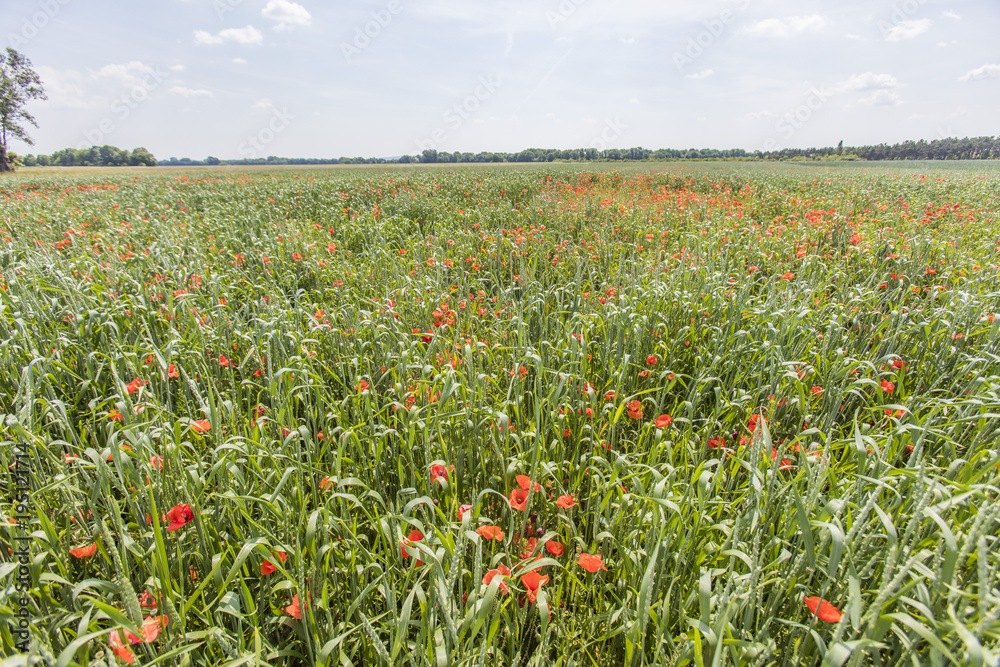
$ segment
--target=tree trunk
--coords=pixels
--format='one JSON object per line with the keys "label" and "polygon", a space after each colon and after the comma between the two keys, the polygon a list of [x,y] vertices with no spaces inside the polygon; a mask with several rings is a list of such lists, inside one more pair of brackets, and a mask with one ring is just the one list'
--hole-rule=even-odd
{"label": "tree trunk", "polygon": [[12,166],[8,162],[6,147],[0,144],[0,172],[6,172],[12,170]]}

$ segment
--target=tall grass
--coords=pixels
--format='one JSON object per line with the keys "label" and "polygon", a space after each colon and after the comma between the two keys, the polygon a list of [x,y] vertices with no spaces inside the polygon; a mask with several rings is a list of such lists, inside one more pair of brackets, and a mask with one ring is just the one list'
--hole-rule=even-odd
{"label": "tall grass", "polygon": [[[1000,397],[996,214],[1000,182],[992,175],[727,170],[581,173],[570,169],[255,173],[237,177],[5,178],[0,206],[0,404],[5,414],[0,462],[9,467],[15,441],[31,449],[31,658],[65,666],[113,662],[111,632],[142,634],[143,619],[167,617],[154,640],[126,645],[142,664],[683,665],[801,665],[996,664],[1000,634]],[[27,528],[4,498],[0,550]],[[0,618],[14,619],[14,566],[4,563]],[[832,622],[812,615],[804,600],[823,599],[843,614]],[[167,531],[180,505],[190,505],[194,520]],[[592,573],[580,566],[581,554],[600,555],[604,568]],[[15,640],[6,626],[0,630],[5,654],[15,655]],[[531,570],[549,579],[530,596]],[[68,550],[92,544],[97,552],[77,559]],[[528,485],[523,512],[509,499]]]}

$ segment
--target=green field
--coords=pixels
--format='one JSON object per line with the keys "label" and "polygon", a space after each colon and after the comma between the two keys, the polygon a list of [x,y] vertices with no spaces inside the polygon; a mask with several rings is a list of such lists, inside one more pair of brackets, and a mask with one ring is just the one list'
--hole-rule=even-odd
{"label": "green field", "polygon": [[5,657],[24,649],[21,619],[37,664],[284,665],[996,665],[1000,647],[1000,167],[981,164],[680,164],[520,167],[24,171],[0,182],[0,464],[10,469],[0,501],[1,574],[0,637]]}

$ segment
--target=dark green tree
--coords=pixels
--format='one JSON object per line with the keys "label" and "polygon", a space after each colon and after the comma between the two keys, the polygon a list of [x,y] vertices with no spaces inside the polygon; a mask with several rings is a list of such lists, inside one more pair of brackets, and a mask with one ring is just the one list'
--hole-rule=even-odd
{"label": "dark green tree", "polygon": [[24,127],[25,123],[38,127],[34,117],[25,108],[26,103],[33,99],[47,99],[40,78],[32,68],[29,60],[9,46],[4,54],[0,54],[0,171],[12,170],[12,161],[8,159],[9,139],[18,139],[29,145],[34,144]]}

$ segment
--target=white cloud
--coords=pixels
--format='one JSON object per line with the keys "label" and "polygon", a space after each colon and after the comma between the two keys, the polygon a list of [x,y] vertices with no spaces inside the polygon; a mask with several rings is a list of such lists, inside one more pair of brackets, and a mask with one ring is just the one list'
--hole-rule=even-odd
{"label": "white cloud", "polygon": [[978,68],[971,70],[959,78],[959,81],[966,82],[976,80],[980,80],[1000,77],[1000,64],[985,64]]}
{"label": "white cloud", "polygon": [[194,89],[181,86],[174,86],[168,91],[173,95],[189,98],[196,97],[213,97],[214,95],[212,92],[206,89]]}
{"label": "white cloud", "polygon": [[843,82],[836,84],[835,87],[840,92],[849,91],[889,90],[898,88],[900,85],[898,80],[894,76],[887,74],[876,74],[872,72],[867,72],[859,75],[853,75]]}
{"label": "white cloud", "polygon": [[915,38],[931,28],[932,22],[929,18],[928,19],[914,20],[904,21],[890,28],[886,34],[886,40],[892,42]]}
{"label": "white cloud", "polygon": [[823,32],[827,24],[827,18],[821,15],[812,15],[808,16],[793,16],[783,19],[771,18],[758,21],[741,30],[746,34],[757,37],[780,38],[790,37],[805,33],[816,33]]}
{"label": "white cloud", "polygon": [[77,71],[71,70],[59,70],[45,65],[35,68],[40,77],[43,81],[48,99],[48,103],[57,107],[76,109],[82,109],[94,106],[94,100],[88,100],[84,88],[85,77]]}
{"label": "white cloud", "polygon": [[154,73],[154,69],[140,61],[131,61],[127,63],[119,64],[114,63],[106,65],[96,72],[96,77],[101,78],[108,79],[119,84],[124,88],[130,88],[142,84],[144,79]]}
{"label": "white cloud", "polygon": [[954,12],[950,11],[943,11],[942,16],[956,20],[961,20],[962,16]]}
{"label": "white cloud", "polygon": [[247,62],[244,58],[237,57],[232,60],[233,64],[243,65],[247,64]]}
{"label": "white cloud", "polygon": [[859,41],[863,39],[861,35],[856,34],[852,33],[850,33],[843,35],[848,39],[855,40]]}
{"label": "white cloud", "polygon": [[265,111],[269,111],[275,108],[273,103],[270,99],[265,97],[255,102],[252,107],[255,110]]}
{"label": "white cloud", "polygon": [[895,106],[903,102],[897,92],[890,90],[875,90],[871,96],[859,100],[863,104],[875,106]]}
{"label": "white cloud", "polygon": [[631,98],[630,101],[631,104],[635,105],[639,105],[640,103],[641,102],[637,99],[639,98]]}
{"label": "white cloud", "polygon": [[281,30],[286,30],[295,25],[307,26],[312,23],[312,17],[309,11],[303,6],[289,0],[268,0],[267,4],[262,11],[262,16],[278,23],[274,29]]}
{"label": "white cloud", "polygon": [[263,41],[263,36],[261,32],[251,25],[241,28],[236,28],[226,29],[214,35],[206,31],[200,30],[194,30],[195,44],[214,45],[218,45],[230,42],[247,45],[260,45]]}
{"label": "white cloud", "polygon": [[714,71],[711,69],[706,69],[699,72],[690,74],[684,77],[693,80],[704,79],[713,75]]}
{"label": "white cloud", "polygon": [[181,72],[185,70],[187,68],[183,65],[174,65],[169,67],[170,70],[176,72]]}

